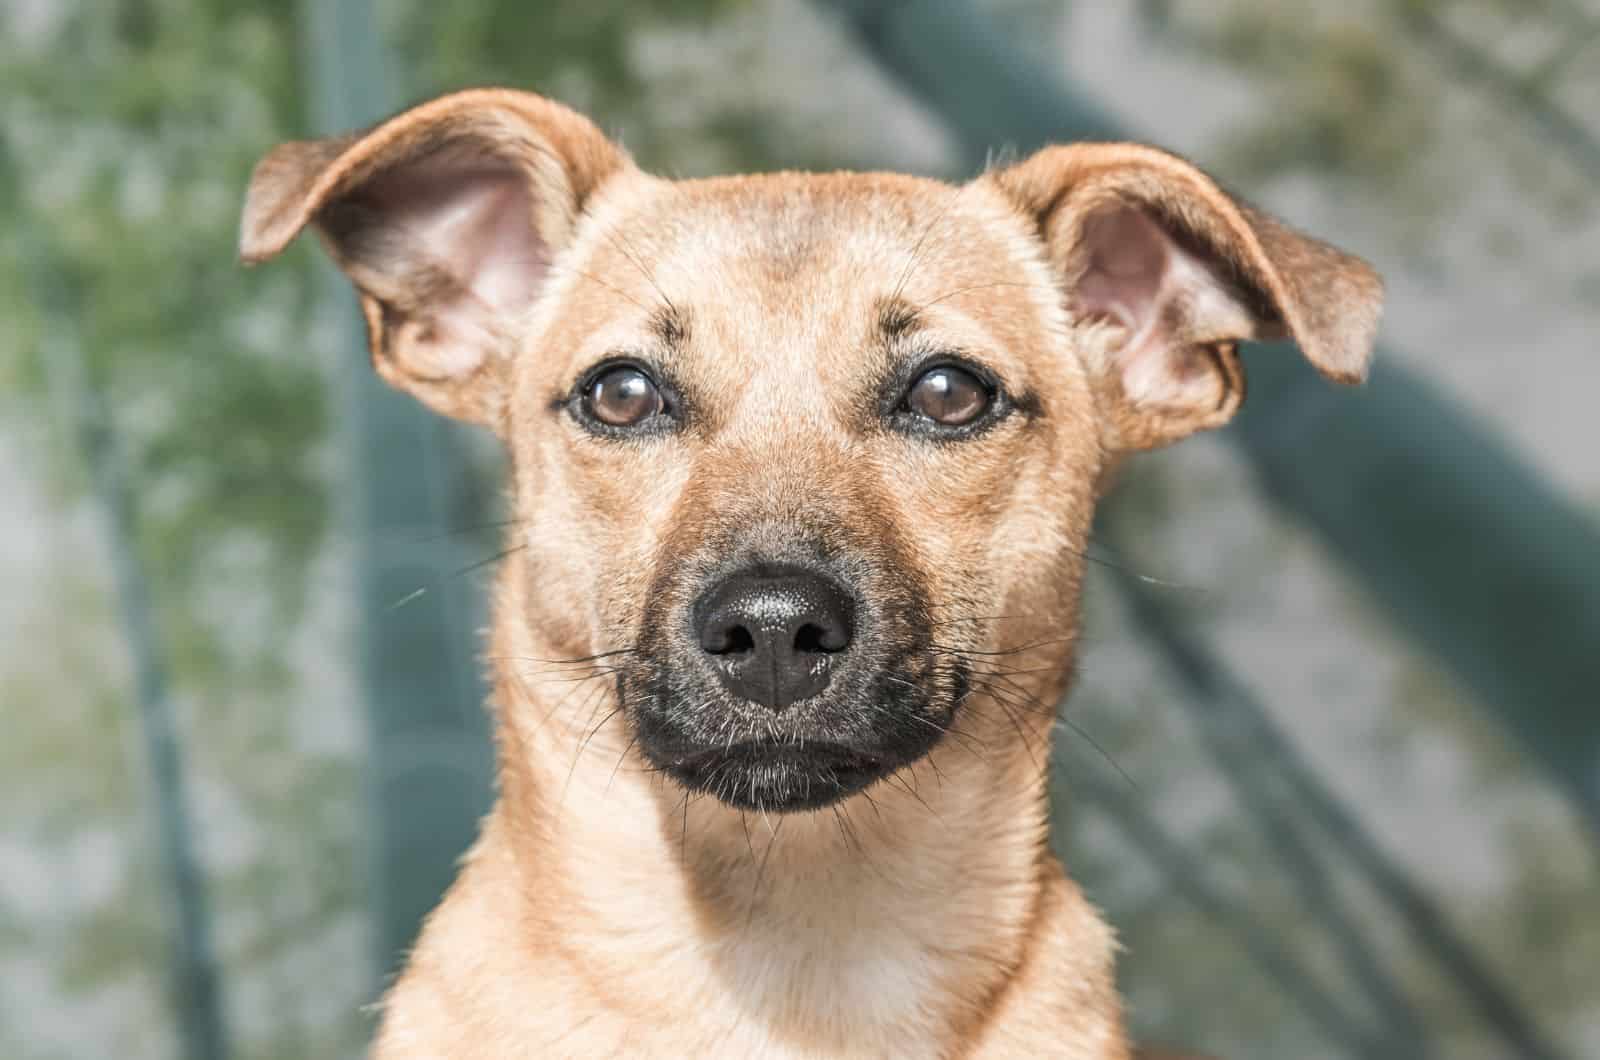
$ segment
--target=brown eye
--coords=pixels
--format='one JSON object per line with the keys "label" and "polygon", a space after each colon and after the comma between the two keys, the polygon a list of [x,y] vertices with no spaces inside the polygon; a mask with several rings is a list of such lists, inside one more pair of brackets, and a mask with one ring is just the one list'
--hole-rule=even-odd
{"label": "brown eye", "polygon": [[585,409],[600,423],[613,427],[629,427],[638,425],[664,410],[664,403],[659,389],[653,380],[640,369],[627,365],[618,365],[599,374],[589,383],[584,398]]}
{"label": "brown eye", "polygon": [[942,426],[959,427],[971,423],[987,412],[993,400],[989,388],[972,373],[958,367],[946,365],[934,368],[922,374],[912,385],[905,400],[906,408]]}

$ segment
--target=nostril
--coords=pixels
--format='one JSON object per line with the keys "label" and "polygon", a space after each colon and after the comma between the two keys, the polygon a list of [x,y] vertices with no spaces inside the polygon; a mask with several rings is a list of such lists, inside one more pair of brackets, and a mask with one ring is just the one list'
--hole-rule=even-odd
{"label": "nostril", "polygon": [[797,630],[793,644],[795,650],[800,653],[813,654],[833,654],[841,651],[848,646],[848,638],[839,630],[830,630],[813,623],[805,623]]}
{"label": "nostril", "polygon": [[733,625],[717,631],[701,643],[707,653],[715,655],[736,655],[750,653],[754,647],[754,639],[750,631],[743,625]]}
{"label": "nostril", "polygon": [[821,646],[822,630],[816,625],[808,623],[801,626],[796,633],[793,644],[796,651],[803,653],[820,653],[822,650]]}

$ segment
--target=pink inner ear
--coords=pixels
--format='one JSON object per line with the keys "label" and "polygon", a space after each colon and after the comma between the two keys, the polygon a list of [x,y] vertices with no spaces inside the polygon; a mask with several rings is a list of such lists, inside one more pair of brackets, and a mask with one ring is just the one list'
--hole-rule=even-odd
{"label": "pink inner ear", "polygon": [[1121,203],[1098,210],[1083,221],[1081,244],[1085,267],[1074,292],[1074,305],[1083,315],[1105,319],[1120,325],[1126,336],[1116,348],[1114,369],[1120,374],[1124,394],[1132,401],[1173,406],[1215,402],[1218,384],[1206,358],[1195,355],[1194,344],[1252,337],[1256,328],[1248,311],[1202,262],[1182,249],[1143,210]]}
{"label": "pink inner ear", "polygon": [[389,253],[406,255],[412,268],[423,264],[455,281],[421,293],[415,311],[431,323],[434,334],[432,358],[443,375],[474,369],[507,320],[533,303],[545,278],[550,260],[549,248],[537,234],[528,179],[516,166],[488,157],[448,150],[375,179],[363,191],[363,199],[381,215]]}
{"label": "pink inner ear", "polygon": [[1085,220],[1082,237],[1088,263],[1076,293],[1079,307],[1091,315],[1107,316],[1121,324],[1132,337],[1138,335],[1154,317],[1154,307],[1160,295],[1168,263],[1170,242],[1157,226],[1135,208],[1119,206],[1097,212]]}

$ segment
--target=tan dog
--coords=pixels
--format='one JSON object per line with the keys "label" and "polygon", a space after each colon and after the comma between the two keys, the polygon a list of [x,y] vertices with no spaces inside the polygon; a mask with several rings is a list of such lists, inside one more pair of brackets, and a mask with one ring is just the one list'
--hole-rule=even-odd
{"label": "tan dog", "polygon": [[1057,146],[961,186],[891,174],[782,174],[675,182],[648,176],[582,117],[541,97],[477,90],[430,102],[361,135],[278,147],[257,167],[243,217],[242,257],[267,260],[311,223],[360,291],[378,372],[441,412],[491,426],[508,448],[517,521],[496,593],[491,645],[501,791],[479,839],[389,997],[376,1051],[381,1057],[1127,1057],[1108,930],[1045,847],[1047,738],[1072,665],[1081,573],[1096,493],[1119,456],[1226,423],[1244,396],[1236,341],[1289,334],[1321,372],[1344,383],[1363,378],[1380,304],[1380,284],[1368,266],[1234,202],[1187,162],[1145,146]]}

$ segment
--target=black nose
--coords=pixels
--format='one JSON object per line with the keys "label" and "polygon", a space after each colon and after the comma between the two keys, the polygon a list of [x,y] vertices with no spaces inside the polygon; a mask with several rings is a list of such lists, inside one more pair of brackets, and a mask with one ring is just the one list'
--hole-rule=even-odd
{"label": "black nose", "polygon": [[819,692],[828,684],[837,658],[847,651],[854,635],[854,609],[849,595],[831,579],[798,568],[760,567],[737,571],[705,593],[693,608],[697,634],[705,658],[727,689],[739,697],[779,710]]}

